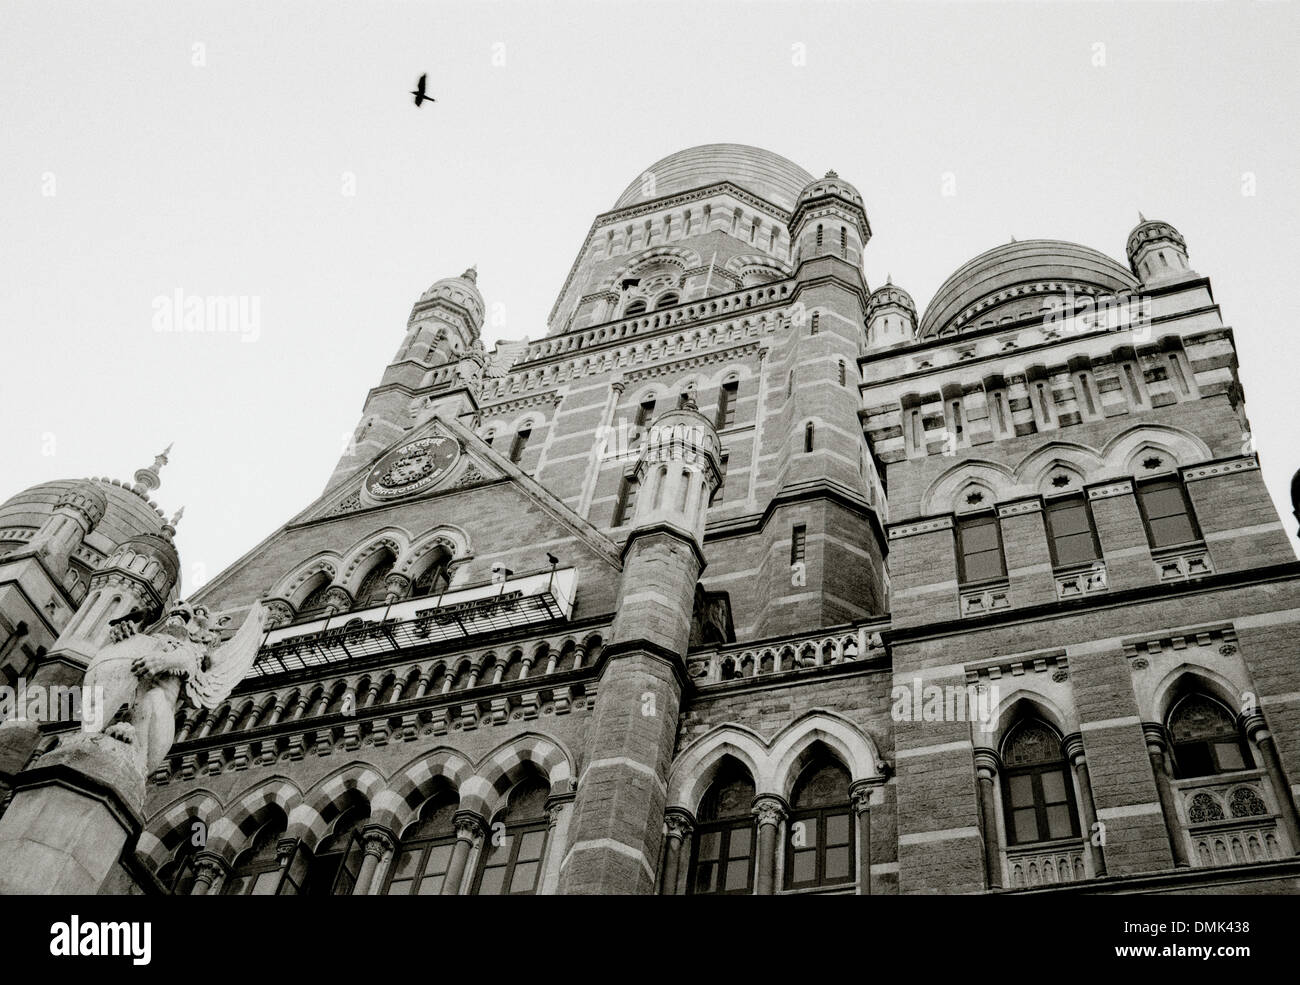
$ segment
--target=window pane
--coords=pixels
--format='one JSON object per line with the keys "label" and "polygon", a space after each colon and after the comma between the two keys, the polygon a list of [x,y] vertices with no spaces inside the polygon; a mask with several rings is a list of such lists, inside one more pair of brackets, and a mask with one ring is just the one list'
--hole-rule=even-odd
{"label": "window pane", "polygon": [[1210,751],[1209,743],[1189,743],[1175,747],[1175,760],[1178,776],[1183,777],[1191,777],[1212,775],[1217,772]]}
{"label": "window pane", "polygon": [[431,848],[425,868],[426,873],[435,873],[440,874],[445,873],[449,865],[453,847],[452,845],[436,845]]}
{"label": "window pane", "polygon": [[826,851],[824,881],[831,882],[847,880],[850,876],[850,851],[848,846],[831,848]]}
{"label": "window pane", "polygon": [[728,847],[728,858],[747,857],[750,853],[752,837],[752,829],[747,827],[731,829]]}
{"label": "window pane", "polygon": [[1221,771],[1241,770],[1247,768],[1243,759],[1240,746],[1234,742],[1215,743],[1215,757]]}
{"label": "window pane", "polygon": [[730,861],[727,865],[727,879],[725,889],[728,891],[747,888],[750,863],[748,859]]}
{"label": "window pane", "polygon": [[441,894],[445,878],[443,874],[439,874],[428,876],[421,880],[418,892],[419,895],[437,895]]}
{"label": "window pane", "polygon": [[793,855],[792,878],[793,883],[805,883],[814,881],[816,877],[816,853],[812,851],[799,851]]}
{"label": "window pane", "polygon": [[994,521],[980,521],[961,527],[961,542],[964,553],[969,554],[991,550],[997,550],[999,546],[999,541]]}
{"label": "window pane", "polygon": [[260,873],[256,876],[252,891],[252,895],[273,895],[277,886],[280,874],[279,869]]}
{"label": "window pane", "polygon": [[401,852],[397,857],[392,866],[393,880],[411,878],[414,874],[421,853],[419,849]]}
{"label": "window pane", "polygon": [[1097,554],[1091,532],[1081,534],[1073,534],[1058,538],[1054,542],[1057,564],[1062,565],[1086,562],[1096,560]]}
{"label": "window pane", "polygon": [[815,848],[818,843],[818,820],[816,816],[812,816],[792,821],[790,833],[792,846],[798,849],[804,849]]}
{"label": "window pane", "polygon": [[831,815],[826,818],[826,841],[828,845],[838,845],[847,844],[850,840],[849,836],[850,828],[849,815]]}
{"label": "window pane", "polygon": [[533,861],[540,858],[545,840],[546,831],[532,831],[522,834],[518,857],[518,861]]}
{"label": "window pane", "polygon": [[1152,519],[1149,524],[1153,545],[1157,547],[1176,545],[1195,540],[1195,533],[1186,516],[1179,515],[1160,519]]}
{"label": "window pane", "polygon": [[964,566],[965,570],[965,580],[970,581],[977,581],[1000,577],[1004,574],[1001,555],[1000,551],[993,551],[966,557]]}
{"label": "window pane", "polygon": [[502,836],[500,845],[493,844],[489,852],[486,864],[491,865],[505,864],[509,857],[510,850],[514,839],[510,834]]}
{"label": "window pane", "polygon": [[237,895],[244,894],[247,890],[247,886],[251,878],[248,876],[234,876],[225,889],[223,893]]}
{"label": "window pane", "polygon": [[1015,838],[1016,842],[1030,842],[1038,840],[1038,829],[1035,809],[1031,808],[1013,810]]}
{"label": "window pane", "polygon": [[721,833],[716,830],[699,834],[699,843],[698,858],[702,860],[710,860],[717,859],[719,855],[721,837]]}
{"label": "window pane", "polygon": [[1012,805],[1016,807],[1029,806],[1033,804],[1032,775],[1018,775],[1010,778],[1009,785]]}
{"label": "window pane", "polygon": [[1047,813],[1050,838],[1063,838],[1070,837],[1073,833],[1073,827],[1068,806],[1062,805],[1048,806]]}
{"label": "window pane", "polygon": [[1050,804],[1066,802],[1066,790],[1062,772],[1045,772],[1040,775],[1045,803]]}
{"label": "window pane", "polygon": [[697,868],[695,889],[696,893],[712,893],[717,891],[718,864],[713,862],[703,862]]}
{"label": "window pane", "polygon": [[1086,509],[1082,503],[1071,503],[1067,505],[1050,508],[1048,514],[1051,530],[1054,536],[1059,537],[1072,534],[1087,533],[1090,529]]}
{"label": "window pane", "polygon": [[1142,501],[1148,518],[1152,519],[1185,514],[1186,506],[1181,490],[1175,487],[1146,487],[1142,494]]}
{"label": "window pane", "polygon": [[484,870],[479,890],[479,895],[496,895],[501,893],[504,882],[505,867],[495,867]]}
{"label": "window pane", "polygon": [[510,888],[511,893],[529,892],[534,889],[537,876],[540,866],[539,862],[531,861],[518,863],[514,870]]}
{"label": "window pane", "polygon": [[404,895],[409,894],[412,883],[411,880],[395,880],[391,882],[387,891],[389,895]]}

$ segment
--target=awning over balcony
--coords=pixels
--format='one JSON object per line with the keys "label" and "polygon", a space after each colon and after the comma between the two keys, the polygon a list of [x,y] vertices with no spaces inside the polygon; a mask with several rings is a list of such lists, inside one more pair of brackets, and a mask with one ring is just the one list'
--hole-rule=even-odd
{"label": "awning over balcony", "polygon": [[329,618],[276,628],[268,633],[252,673],[263,676],[383,655],[419,647],[570,618],[576,585],[577,569],[566,568],[448,592],[443,595],[404,600],[385,606],[339,613]]}

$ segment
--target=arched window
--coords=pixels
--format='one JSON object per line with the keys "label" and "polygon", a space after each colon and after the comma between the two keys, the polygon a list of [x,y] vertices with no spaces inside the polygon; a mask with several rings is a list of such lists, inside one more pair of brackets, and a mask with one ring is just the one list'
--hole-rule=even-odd
{"label": "arched window", "polygon": [[624,316],[631,316],[645,313],[647,309],[647,303],[645,299],[641,298],[637,298],[630,302],[626,307],[624,311]]}
{"label": "arched window", "polygon": [[173,857],[159,869],[157,875],[159,880],[172,895],[190,895],[195,881],[196,873],[194,863],[195,850],[186,827],[184,838]]}
{"label": "arched window", "polygon": [[814,450],[814,443],[815,427],[813,422],[809,422],[805,425],[804,446],[804,451],[807,452]]}
{"label": "arched window", "polygon": [[325,596],[331,585],[329,577],[322,577],[317,586],[309,592],[298,607],[299,616],[306,616],[325,608]]}
{"label": "arched window", "polygon": [[[443,893],[445,877],[457,838],[453,820],[459,803],[455,794],[448,791],[430,798],[423,806],[418,817],[404,831],[389,869],[385,893],[389,895],[437,895]],[[458,886],[444,891],[454,894]]]}
{"label": "arched window", "polygon": [[748,771],[736,760],[727,758],[720,766],[713,782],[702,799],[697,813],[699,822],[694,841],[694,853],[689,889],[694,894],[750,894],[753,886],[755,828],[752,810],[756,787]]}
{"label": "arched window", "polygon": [[[539,890],[548,830],[548,821],[545,807],[550,791],[549,785],[536,776],[518,783],[511,792],[506,810],[496,817],[489,831],[474,892],[480,895],[532,895]],[[498,824],[504,824],[503,835],[498,836]]]}
{"label": "arched window", "polygon": [[265,822],[252,839],[250,844],[237,858],[223,889],[224,895],[275,895],[279,885],[281,870],[277,852],[277,846],[287,827],[287,820],[281,812]]}
{"label": "arched window", "polygon": [[1253,756],[1232,714],[1225,706],[1201,693],[1193,693],[1184,697],[1175,704],[1168,717],[1168,729],[1171,738],[1175,773],[1178,778],[1202,777],[1254,768]]}
{"label": "arched window", "polygon": [[824,754],[817,757],[804,768],[794,788],[789,826],[789,843],[786,850],[786,888],[800,888],[851,883],[854,879],[854,854],[849,790],[850,776],[841,763]]}
{"label": "arched window", "polygon": [[814,335],[820,332],[819,312],[815,311],[811,314],[810,327],[810,334]]}
{"label": "arched window", "polygon": [[518,464],[522,458],[531,435],[531,424],[525,423],[516,434],[510,450],[509,459],[513,464]]}
{"label": "arched window", "polygon": [[412,586],[412,597],[416,598],[439,594],[447,589],[449,582],[447,570],[451,555],[443,547],[435,550],[437,556],[416,578]]}
{"label": "arched window", "polygon": [[820,255],[823,243],[823,226],[819,224],[816,230],[816,250],[818,255]]}
{"label": "arched window", "polygon": [[367,573],[357,591],[356,600],[358,607],[383,603],[389,593],[384,581],[391,572],[396,561],[392,553],[386,547],[381,553],[381,557]]}
{"label": "arched window", "polygon": [[357,805],[340,813],[332,825],[330,834],[319,842],[311,864],[307,884],[307,894],[313,896],[338,895],[352,895],[364,853],[360,830],[369,817],[369,805]]}
{"label": "arched window", "polygon": [[840,245],[841,257],[847,259],[847,233],[845,227],[841,227],[840,232]]}
{"label": "arched window", "polygon": [[670,291],[660,295],[656,301],[656,309],[661,309],[679,304],[679,297],[677,293]]}
{"label": "arched window", "polygon": [[1064,760],[1060,737],[1054,729],[1037,719],[1027,719],[1015,726],[1003,742],[1003,801],[1008,844],[1015,845],[1077,837],[1080,831],[1075,807],[1073,785]]}

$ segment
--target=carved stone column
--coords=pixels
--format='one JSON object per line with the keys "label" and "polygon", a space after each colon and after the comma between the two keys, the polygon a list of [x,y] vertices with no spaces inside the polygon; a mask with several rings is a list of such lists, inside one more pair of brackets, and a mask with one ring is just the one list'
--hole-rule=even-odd
{"label": "carved stone column", "polygon": [[984,856],[987,886],[991,889],[1002,889],[1002,865],[996,813],[996,794],[995,785],[1000,765],[998,755],[990,749],[976,749],[974,755],[978,786],[978,797],[984,848]]}
{"label": "carved stone column", "polygon": [[380,825],[367,825],[362,832],[364,853],[361,868],[353,890],[353,895],[370,895],[376,869],[383,856],[395,847],[397,839],[389,829]]}
{"label": "carved stone column", "polygon": [[885,780],[883,776],[876,780],[860,780],[850,786],[850,798],[858,823],[858,869],[859,895],[870,895],[872,891],[871,881],[872,863],[871,840],[871,805],[873,791]]}
{"label": "carved stone column", "polygon": [[1063,753],[1074,769],[1079,789],[1079,805],[1084,836],[1094,875],[1099,878],[1106,876],[1106,865],[1101,845],[1096,842],[1097,822],[1093,793],[1082,739],[1080,733],[1074,733],[1065,737],[1062,742]]}
{"label": "carved stone column", "polygon": [[486,823],[481,816],[471,811],[458,811],[453,818],[457,837],[444,881],[443,895],[458,895],[463,881],[467,859],[475,842],[486,830]]}
{"label": "carved stone column", "polygon": [[1264,761],[1264,766],[1274,790],[1281,814],[1281,822],[1287,833],[1293,853],[1300,853],[1300,825],[1297,821],[1297,809],[1285,772],[1282,767],[1274,739],[1261,713],[1257,711],[1242,717],[1241,725],[1259,750]]}
{"label": "carved stone column", "polygon": [[227,874],[229,868],[224,858],[212,852],[204,851],[197,854],[194,862],[195,880],[191,890],[191,895],[208,895],[216,883]]}
{"label": "carved stone column", "polygon": [[385,604],[390,605],[397,600],[406,598],[411,589],[412,582],[407,576],[394,572],[387,575],[384,582],[387,593]]}
{"label": "carved stone column", "polygon": [[1158,723],[1143,723],[1142,727],[1156,784],[1161,809],[1176,867],[1190,867],[1189,861],[1181,824],[1178,815],[1166,757],[1167,740],[1164,726]]}
{"label": "carved stone column", "polygon": [[352,599],[349,593],[342,586],[334,585],[329,588],[324,597],[325,608],[327,617],[331,616],[340,611],[348,611],[352,605]]}
{"label": "carved stone column", "polygon": [[548,823],[548,832],[545,853],[545,866],[539,890],[539,895],[554,895],[558,887],[560,875],[560,868],[568,841],[568,834],[574,798],[572,794],[549,797],[546,803]]}
{"label": "carved stone column", "polygon": [[667,840],[663,864],[663,877],[661,881],[661,895],[675,895],[681,892],[682,848],[688,841],[694,829],[694,820],[687,810],[680,808],[670,808],[666,813]]}
{"label": "carved stone column", "polygon": [[779,796],[766,794],[756,797],[752,812],[758,820],[756,895],[771,895],[775,893],[776,881],[777,849],[779,827],[789,813],[785,803]]}

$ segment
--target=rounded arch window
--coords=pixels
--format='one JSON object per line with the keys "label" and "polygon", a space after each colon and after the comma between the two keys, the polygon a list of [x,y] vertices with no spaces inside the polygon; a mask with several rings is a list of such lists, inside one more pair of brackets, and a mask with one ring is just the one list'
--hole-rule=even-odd
{"label": "rounded arch window", "polygon": [[721,764],[713,781],[701,800],[697,814],[699,825],[695,835],[690,890],[694,894],[750,894],[753,886],[755,837],[752,810],[756,785],[747,769],[729,756]]}
{"label": "rounded arch window", "polygon": [[656,308],[660,309],[673,306],[679,304],[679,296],[676,292],[671,291],[661,294],[656,300]]}
{"label": "rounded arch window", "polygon": [[380,558],[375,562],[363,579],[357,591],[356,598],[358,607],[382,603],[387,599],[388,591],[385,582],[387,575],[391,573],[396,560],[391,550],[386,547],[381,550]]}
{"label": "rounded arch window", "polygon": [[223,889],[224,895],[273,895],[277,893],[281,875],[277,847],[286,830],[287,820],[281,811],[264,823],[251,840],[250,844],[237,858]]}
{"label": "rounded arch window", "polygon": [[449,584],[449,576],[448,572],[451,554],[446,548],[441,546],[433,550],[433,558],[415,579],[412,585],[412,597],[421,597],[439,594],[445,591]]}
{"label": "rounded arch window", "polygon": [[850,883],[854,878],[854,852],[849,791],[850,774],[839,761],[822,751],[802,770],[792,793],[788,844],[786,850],[786,888],[802,888]]}
{"label": "rounded arch window", "polygon": [[1172,746],[1175,773],[1178,778],[1202,777],[1254,768],[1253,758],[1233,715],[1223,704],[1201,693],[1193,693],[1182,698],[1171,709],[1167,723]]}
{"label": "rounded arch window", "polygon": [[352,894],[360,868],[364,852],[360,830],[370,816],[369,805],[361,804],[347,809],[340,813],[334,821],[329,834],[319,843],[312,859],[307,882],[307,894],[315,896]]}
{"label": "rounded arch window", "polygon": [[1015,845],[1077,837],[1080,832],[1074,798],[1073,784],[1066,767],[1059,733],[1041,720],[1031,718],[1022,721],[1009,732],[1003,744],[1003,799],[1008,843]]}
{"label": "rounded arch window", "polygon": [[637,298],[627,304],[624,311],[624,316],[631,316],[645,313],[647,309],[647,303],[645,299]]}
{"label": "rounded arch window", "polygon": [[331,585],[330,577],[321,574],[317,585],[309,591],[298,607],[299,615],[306,615],[324,608],[325,604],[325,596]]}
{"label": "rounded arch window", "polygon": [[488,832],[475,890],[478,895],[533,895],[539,891],[549,826],[545,804],[550,794],[549,785],[535,774],[518,783],[511,792],[506,809],[495,818]]}
{"label": "rounded arch window", "polygon": [[459,805],[458,797],[452,791],[444,791],[428,799],[422,807],[418,817],[404,830],[388,872],[385,893],[389,895],[437,895],[446,892],[454,895],[458,887],[446,888],[444,884],[456,841],[454,817]]}
{"label": "rounded arch window", "polygon": [[172,895],[191,895],[196,878],[195,861],[196,849],[188,836],[188,826],[183,828],[186,835],[176,850],[175,855],[158,870],[158,879]]}

